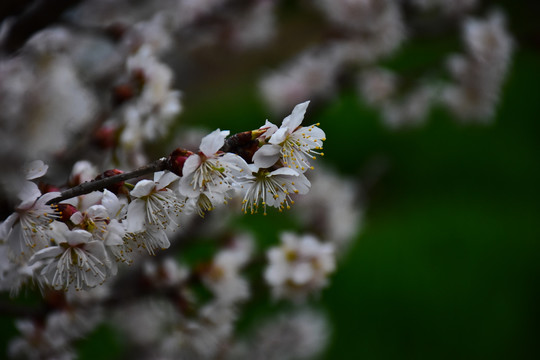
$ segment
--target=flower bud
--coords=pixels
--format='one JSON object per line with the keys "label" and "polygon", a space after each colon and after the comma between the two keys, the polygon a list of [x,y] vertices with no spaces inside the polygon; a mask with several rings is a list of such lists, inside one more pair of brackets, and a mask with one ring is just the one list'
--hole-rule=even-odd
{"label": "flower bud", "polygon": [[259,141],[257,138],[264,133],[266,129],[261,130],[247,131],[236,134],[227,139],[226,143],[221,149],[221,151],[234,153],[240,156],[249,163],[252,163],[252,158],[254,154],[257,150],[259,146]]}
{"label": "flower bud", "polygon": [[[106,187],[105,188],[115,194],[123,193],[124,191],[124,181],[119,181],[117,182],[112,184]],[[110,169],[97,176],[95,179],[98,180],[115,176],[123,173],[124,172],[118,169]]]}
{"label": "flower bud", "polygon": [[61,191],[59,187],[49,184],[41,182],[38,185],[38,187],[42,194],[48,193],[51,192],[59,192]]}
{"label": "flower bud", "polygon": [[115,147],[117,143],[117,128],[110,126],[102,126],[94,132],[93,137],[93,143],[99,147],[103,149],[110,149]]}
{"label": "flower bud", "polygon": [[112,100],[114,105],[117,106],[122,104],[127,101],[131,99],[135,94],[133,87],[129,84],[120,84],[113,87],[112,96]]}
{"label": "flower bud", "polygon": [[114,41],[120,41],[126,32],[128,28],[128,26],[127,25],[120,22],[114,22],[106,27],[105,29],[106,35]]}
{"label": "flower bud", "polygon": [[56,205],[56,206],[60,214],[60,216],[58,220],[65,223],[69,223],[70,221],[71,216],[78,211],[73,205],[62,203],[60,203]]}
{"label": "flower bud", "polygon": [[183,176],[183,168],[184,164],[188,157],[194,154],[193,152],[181,148],[177,148],[168,156],[167,161],[167,170],[172,172],[179,176]]}

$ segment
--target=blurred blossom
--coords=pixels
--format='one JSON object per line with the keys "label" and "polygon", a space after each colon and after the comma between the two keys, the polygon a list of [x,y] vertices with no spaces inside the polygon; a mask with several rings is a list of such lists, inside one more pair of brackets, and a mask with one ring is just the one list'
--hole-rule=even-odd
{"label": "blurred blossom", "polygon": [[388,70],[380,68],[365,69],[359,78],[358,86],[364,100],[371,105],[380,105],[382,104],[393,95],[396,90],[396,75],[392,72]]}
{"label": "blurred blossom", "polygon": [[504,14],[495,10],[485,19],[468,18],[463,24],[463,39],[467,47],[467,53],[463,55],[455,55],[449,58],[448,66],[456,83],[447,85],[444,90],[442,102],[462,119],[473,119],[481,121],[489,121],[494,114],[501,86],[510,65],[510,59],[513,48],[513,42],[506,29]]}
{"label": "blurred blossom", "polygon": [[0,106],[3,110],[0,116],[0,132],[1,154],[10,154],[8,161],[4,162],[1,168],[7,186],[15,186],[17,178],[13,171],[27,161],[37,158],[47,161],[53,154],[66,150],[69,144],[69,139],[81,132],[88,123],[94,119],[96,107],[96,99],[81,81],[70,59],[64,56],[46,53],[33,55],[24,53],[0,62]]}
{"label": "blurred blossom", "polygon": [[133,343],[135,347],[131,358],[143,359],[209,359],[215,356],[220,346],[231,333],[233,321],[236,319],[235,312],[231,307],[218,303],[210,303],[200,308],[196,316],[188,318],[184,316],[169,302],[162,300],[153,300],[155,301],[141,302],[118,310],[114,318],[114,322]]}
{"label": "blurred blossom", "polygon": [[273,37],[276,29],[276,22],[274,9],[275,7],[275,0],[257,0],[254,5],[250,7],[246,13],[240,18],[235,17],[232,21],[232,25],[230,39],[232,46],[242,49],[259,48],[267,44],[269,40]]}
{"label": "blurred blossom", "polygon": [[188,277],[190,272],[188,268],[179,264],[176,260],[170,257],[166,257],[166,258],[158,262],[147,259],[144,263],[143,270],[146,278],[152,282],[153,286],[160,287],[176,287],[181,285]]}
{"label": "blurred blossom", "polygon": [[304,302],[309,295],[316,293],[328,284],[328,277],[335,269],[334,245],[330,243],[322,243],[315,237],[311,235],[299,236],[286,232],[281,234],[281,246],[270,248],[267,253],[269,264],[264,273],[266,282],[270,285],[273,296],[277,299],[284,298],[299,303]]}
{"label": "blurred blossom", "polygon": [[403,98],[385,102],[382,107],[383,121],[388,127],[394,129],[409,126],[419,126],[425,122],[435,96],[437,92],[433,87],[425,85],[421,85],[405,94]]}
{"label": "blurred blossom", "polygon": [[326,320],[321,314],[311,310],[302,310],[288,314],[282,314],[274,319],[268,320],[257,328],[256,335],[250,341],[243,343],[238,343],[231,352],[228,359],[238,359],[281,360],[308,359],[313,358],[320,354],[325,347],[329,339],[329,327]]}
{"label": "blurred blossom", "polygon": [[322,49],[319,52],[315,51],[306,52],[286,65],[281,69],[268,74],[264,76],[260,83],[260,89],[265,100],[276,113],[281,113],[298,103],[305,101],[311,98],[324,98],[332,94],[333,90],[336,73],[339,65],[336,61],[333,52],[325,53]]}
{"label": "blurred blossom", "polygon": [[217,253],[208,268],[203,274],[203,281],[208,288],[214,293],[218,301],[226,303],[231,303],[248,299],[250,295],[249,286],[247,280],[240,276],[239,272],[249,261],[253,251],[253,238],[248,235],[236,237],[231,244]]}
{"label": "blurred blossom", "polygon": [[70,184],[73,186],[86,182],[93,180],[98,174],[96,167],[90,162],[86,160],[78,160],[73,166],[69,180]]}
{"label": "blurred blossom", "polygon": [[99,322],[103,320],[103,315],[99,308],[88,308],[81,310],[72,310],[68,309],[51,312],[43,321],[35,320],[18,320],[15,325],[21,334],[21,336],[11,340],[8,348],[8,355],[13,358],[36,359],[73,359],[75,356],[75,351],[71,345],[72,340],[81,339],[94,329]]}

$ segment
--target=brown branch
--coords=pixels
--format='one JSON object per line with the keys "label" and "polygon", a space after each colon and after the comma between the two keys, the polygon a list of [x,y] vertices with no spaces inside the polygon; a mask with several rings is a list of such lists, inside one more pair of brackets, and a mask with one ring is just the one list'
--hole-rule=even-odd
{"label": "brown branch", "polygon": [[167,158],[162,158],[149,164],[132,171],[97,180],[86,182],[62,192],[60,196],[49,201],[47,204],[53,204],[67,199],[86,194],[95,191],[102,190],[117,183],[159,171],[165,170],[167,165]]}
{"label": "brown branch", "polygon": [[[170,170],[174,172],[171,168],[172,164],[170,162],[170,158],[162,158],[142,167],[132,171],[83,183],[74,187],[61,192],[60,196],[49,201],[47,204],[54,204],[58,202],[95,191],[102,190],[120,182],[164,170]],[[256,152],[258,141],[253,138],[260,136],[266,130],[255,130],[253,131],[248,131],[235,134],[226,139],[224,144],[220,150],[224,152],[229,152],[237,154],[250,163],[253,153]],[[171,155],[176,153],[174,151]]]}

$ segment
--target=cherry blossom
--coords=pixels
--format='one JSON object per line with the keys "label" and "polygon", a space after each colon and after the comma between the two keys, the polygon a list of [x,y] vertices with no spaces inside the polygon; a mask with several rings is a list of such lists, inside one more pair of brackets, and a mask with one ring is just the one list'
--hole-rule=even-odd
{"label": "cherry blossom", "polygon": [[256,166],[267,168],[272,166],[280,159],[284,165],[297,171],[302,172],[312,168],[308,159],[315,159],[317,155],[322,155],[321,151],[325,137],[325,133],[317,125],[313,125],[306,127],[301,126],[309,101],[296,105],[291,114],[284,119],[280,128],[273,133],[268,140],[268,144],[262,146],[255,154],[253,159]]}

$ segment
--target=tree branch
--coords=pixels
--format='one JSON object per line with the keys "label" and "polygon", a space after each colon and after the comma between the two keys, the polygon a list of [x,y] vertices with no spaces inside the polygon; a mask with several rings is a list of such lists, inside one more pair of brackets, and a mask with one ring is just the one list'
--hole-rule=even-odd
{"label": "tree branch", "polygon": [[167,158],[162,158],[149,164],[132,171],[97,180],[86,182],[62,192],[60,196],[49,201],[47,204],[53,204],[67,199],[104,189],[119,182],[131,179],[148,174],[165,170],[167,166]]}
{"label": "tree branch", "polygon": [[[47,204],[54,204],[67,199],[97,191],[102,190],[115,184],[123,181],[164,170],[170,170],[169,158],[164,157],[149,164],[132,171],[83,183],[74,187],[61,192],[60,196],[49,201]],[[254,139],[262,134],[267,130],[255,130],[253,131],[248,131],[235,134],[226,139],[220,151],[234,153],[240,156],[249,162],[258,145],[258,140]]]}

